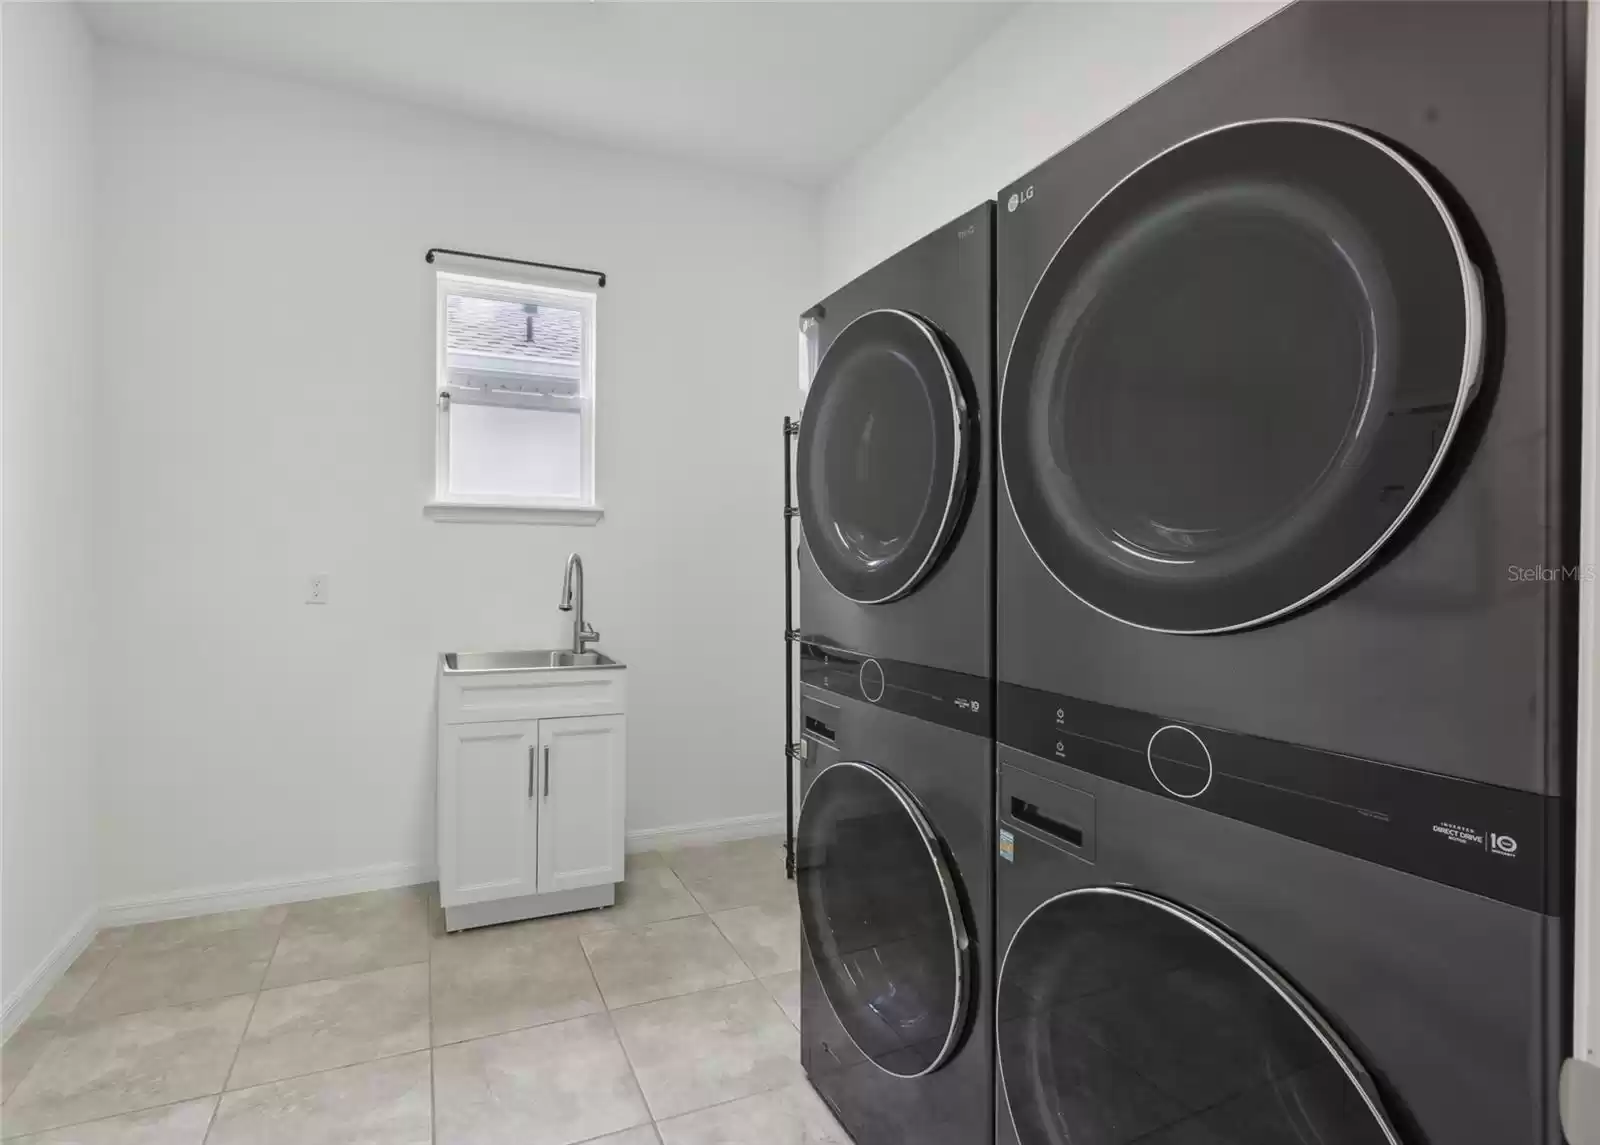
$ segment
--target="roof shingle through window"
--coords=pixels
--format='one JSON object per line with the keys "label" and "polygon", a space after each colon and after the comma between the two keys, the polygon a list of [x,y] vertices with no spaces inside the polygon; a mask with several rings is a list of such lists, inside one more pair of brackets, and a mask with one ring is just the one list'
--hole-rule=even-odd
{"label": "roof shingle through window", "polygon": [[491,299],[450,295],[447,304],[447,348],[449,352],[488,355],[516,359],[578,363],[582,348],[582,317],[580,311]]}

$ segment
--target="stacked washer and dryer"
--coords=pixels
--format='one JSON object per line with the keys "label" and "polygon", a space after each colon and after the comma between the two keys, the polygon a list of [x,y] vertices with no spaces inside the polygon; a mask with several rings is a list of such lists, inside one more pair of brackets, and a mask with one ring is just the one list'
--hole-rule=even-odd
{"label": "stacked washer and dryer", "polygon": [[993,474],[991,418],[993,390],[993,208],[985,203],[887,261],[820,304],[816,332],[821,356],[806,398],[795,455],[802,537],[800,568],[802,754],[795,859],[802,930],[802,1060],[812,1083],[858,1142],[972,1145],[993,1133],[993,862]]}
{"label": "stacked washer and dryer", "polygon": [[[965,227],[987,235],[983,211],[931,237],[825,302],[825,352],[803,414],[801,446],[804,775],[798,845],[803,941],[802,1045],[808,1074],[860,1145],[1555,1145],[1555,1079],[1570,1038],[1578,431],[1579,239],[1584,5],[1509,2],[1323,3],[1301,0],[1155,91],[1000,193],[993,226],[995,394],[984,371],[989,341],[963,318],[983,292],[948,293]],[[993,712],[994,771],[982,771]]]}

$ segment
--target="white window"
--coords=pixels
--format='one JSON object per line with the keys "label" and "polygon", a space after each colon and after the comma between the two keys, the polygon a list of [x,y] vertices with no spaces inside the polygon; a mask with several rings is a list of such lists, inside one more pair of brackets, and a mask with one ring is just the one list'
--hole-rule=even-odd
{"label": "white window", "polygon": [[591,521],[599,516],[595,490],[595,353],[596,293],[548,283],[501,280],[440,271],[437,276],[437,349],[436,396],[438,415],[435,498],[429,510],[442,517],[492,517],[507,513],[532,519],[559,519],[569,513]]}

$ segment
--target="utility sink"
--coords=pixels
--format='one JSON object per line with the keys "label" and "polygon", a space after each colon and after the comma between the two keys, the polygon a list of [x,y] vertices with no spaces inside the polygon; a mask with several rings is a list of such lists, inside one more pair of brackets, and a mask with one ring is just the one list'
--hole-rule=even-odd
{"label": "utility sink", "polygon": [[448,675],[456,675],[567,669],[620,668],[624,666],[600,651],[594,650],[576,653],[568,649],[544,649],[538,650],[487,652],[461,652],[445,653],[443,672]]}

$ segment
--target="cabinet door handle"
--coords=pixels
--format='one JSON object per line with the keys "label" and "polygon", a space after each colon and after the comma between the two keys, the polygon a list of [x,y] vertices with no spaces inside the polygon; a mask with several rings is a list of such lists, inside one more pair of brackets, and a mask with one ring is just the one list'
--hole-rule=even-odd
{"label": "cabinet door handle", "polygon": [[547,799],[549,795],[550,773],[550,758],[549,753],[550,749],[547,745],[544,749],[544,774],[543,797]]}
{"label": "cabinet door handle", "polygon": [[530,745],[528,755],[529,759],[528,782],[528,798],[530,799],[534,797],[536,760],[536,748]]}

